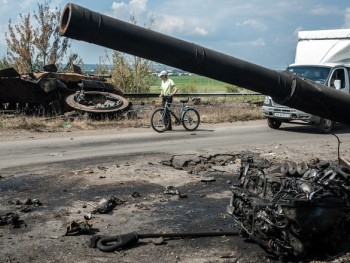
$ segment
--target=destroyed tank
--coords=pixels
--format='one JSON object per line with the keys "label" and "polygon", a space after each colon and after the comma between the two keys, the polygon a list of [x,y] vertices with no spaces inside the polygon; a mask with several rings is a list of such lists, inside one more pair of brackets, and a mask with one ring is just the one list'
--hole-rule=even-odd
{"label": "destroyed tank", "polygon": [[288,71],[280,72],[273,70],[194,44],[113,18],[98,13],[69,2],[64,9],[61,17],[60,32],[62,36],[84,41],[141,57],[224,82],[242,87],[272,97],[275,102],[328,119],[350,125],[349,107],[350,103],[350,95],[330,88],[309,80],[303,79]]}
{"label": "destroyed tank", "polygon": [[[337,242],[343,238],[343,233],[349,234],[350,202],[350,169],[348,165],[314,164],[298,174],[290,172],[289,174],[281,172],[283,165],[275,171],[268,171],[274,175],[267,175],[263,169],[254,170],[254,160],[248,159],[243,164],[239,183],[234,188],[232,198],[227,211],[239,223],[244,237],[257,242],[270,254],[280,257],[294,256],[300,258],[304,257],[315,247],[337,247]],[[350,95],[297,76],[289,71],[279,72],[191,43],[144,28],[106,16],[69,2],[64,9],[61,17],[60,32],[62,36],[84,41],[141,57],[251,90],[272,97],[275,102],[348,125],[350,124]]]}
{"label": "destroyed tank", "polygon": [[73,110],[83,113],[87,113],[93,116],[109,115],[109,117],[118,115],[129,108],[130,104],[124,96],[123,92],[117,89],[111,84],[106,81],[110,76],[87,75],[82,73],[80,67],[74,65],[72,72],[58,72],[56,65],[45,65],[42,70],[44,71],[26,74],[20,74],[13,68],[9,68],[0,70],[0,109],[6,112],[11,112],[16,111],[27,114],[43,116],[63,114]]}

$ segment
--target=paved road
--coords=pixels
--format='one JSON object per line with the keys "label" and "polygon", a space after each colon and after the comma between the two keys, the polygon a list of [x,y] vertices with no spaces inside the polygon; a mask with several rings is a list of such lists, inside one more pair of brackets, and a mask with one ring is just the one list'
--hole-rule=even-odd
{"label": "paved road", "polygon": [[[286,124],[278,130],[269,129],[264,120],[245,122],[241,125],[234,124],[230,125],[201,125],[198,130],[191,132],[186,131],[180,126],[175,126],[173,132],[157,133],[149,128],[141,128],[111,131],[107,134],[96,134],[80,136],[67,133],[67,136],[56,137],[50,133],[50,138],[41,138],[31,137],[19,140],[15,138],[0,143],[0,170],[11,167],[59,162],[61,163],[88,160],[102,161],[113,158],[131,158],[129,156],[165,153],[186,153],[194,151],[200,152],[212,149],[224,149],[234,151],[238,149],[252,150],[268,144],[287,144],[291,145],[308,143],[325,144],[332,142],[336,143],[335,136],[319,134],[315,127]],[[342,142],[350,144],[350,128],[343,126],[338,126],[335,133],[340,137]]]}

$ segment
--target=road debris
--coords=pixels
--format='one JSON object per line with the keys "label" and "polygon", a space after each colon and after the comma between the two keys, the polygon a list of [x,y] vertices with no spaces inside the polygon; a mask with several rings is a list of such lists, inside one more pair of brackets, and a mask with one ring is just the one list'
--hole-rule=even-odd
{"label": "road debris", "polygon": [[125,201],[120,199],[115,196],[112,196],[108,199],[104,198],[100,200],[99,204],[98,205],[92,212],[94,214],[96,213],[105,214],[111,211],[118,205],[120,205],[124,203]]}
{"label": "road debris", "polygon": [[77,170],[75,170],[71,171],[71,173],[76,175],[79,174],[90,174],[94,173],[93,169],[89,167],[86,168]]}
{"label": "road debris", "polygon": [[26,199],[22,201],[17,199],[18,200],[13,201],[9,201],[9,204],[13,204],[16,205],[21,212],[28,212],[32,211],[33,208],[40,206],[44,205],[43,204],[40,200],[36,199],[34,199],[26,198]]}
{"label": "road debris", "polygon": [[65,234],[66,236],[71,235],[86,234],[90,234],[91,232],[92,223],[90,220],[87,220],[83,221],[73,221],[67,226],[67,230]]}
{"label": "road debris", "polygon": [[5,225],[14,225],[14,226],[18,224],[19,220],[19,218],[18,214],[13,212],[9,212],[4,215],[0,216],[0,226]]}
{"label": "road debris", "polygon": [[215,181],[215,177],[213,176],[211,176],[207,174],[203,174],[201,177],[201,182],[213,182]]}
{"label": "road debris", "polygon": [[162,161],[162,164],[181,170],[186,170],[189,174],[198,175],[205,177],[212,177],[216,175],[225,174],[232,174],[237,172],[240,168],[241,160],[240,161],[241,156],[249,155],[252,159],[255,154],[248,152],[233,152],[231,153],[214,153],[198,155],[193,154],[183,155],[173,155],[170,159]]}
{"label": "road debris", "polygon": [[164,194],[176,195],[180,195],[180,193],[178,189],[177,189],[173,186],[167,186],[165,190],[164,189]]}
{"label": "road debris", "polygon": [[141,194],[138,192],[136,191],[132,193],[132,197],[137,198],[141,197]]}

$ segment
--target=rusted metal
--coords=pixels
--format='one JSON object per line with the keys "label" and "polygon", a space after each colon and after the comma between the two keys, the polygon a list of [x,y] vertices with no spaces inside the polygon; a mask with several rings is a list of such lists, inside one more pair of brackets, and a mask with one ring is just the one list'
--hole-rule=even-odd
{"label": "rusted metal", "polygon": [[350,124],[349,108],[350,104],[350,95],[329,88],[320,84],[300,78],[289,72],[280,72],[273,70],[191,43],[116,19],[98,13],[77,5],[70,3],[63,10],[60,26],[60,35],[67,37],[85,41],[145,58],[201,75],[249,89],[272,97],[277,103],[289,106],[319,116],[346,124]]}
{"label": "rusted metal", "polygon": [[[17,109],[35,114],[41,109],[47,114],[54,114],[67,112],[73,108],[80,111],[92,113],[116,113],[125,110],[131,105],[122,92],[106,81],[109,76],[98,76],[82,74],[79,67],[75,66],[76,72],[69,72],[45,71],[36,73],[24,74],[19,74],[15,69],[11,68],[0,70],[0,107],[4,110],[13,110]],[[43,69],[51,70],[56,67],[47,65]]]}
{"label": "rusted metal", "polygon": [[124,109],[129,106],[127,99],[119,95],[114,94],[106,92],[94,91],[78,91],[74,94],[70,94],[66,99],[66,103],[73,108],[84,112],[95,113],[113,113]]}

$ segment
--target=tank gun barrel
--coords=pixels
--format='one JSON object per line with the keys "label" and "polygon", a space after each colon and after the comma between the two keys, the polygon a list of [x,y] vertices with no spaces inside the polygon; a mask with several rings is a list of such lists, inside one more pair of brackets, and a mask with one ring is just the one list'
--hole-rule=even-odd
{"label": "tank gun barrel", "polygon": [[210,49],[148,29],[107,16],[101,14],[72,3],[68,3],[62,13],[60,25],[60,34],[63,36],[91,43],[137,56],[161,63],[224,82],[242,87],[271,97],[278,103],[329,119],[350,125],[350,95],[329,88],[317,83],[300,78],[289,72],[278,72]]}

